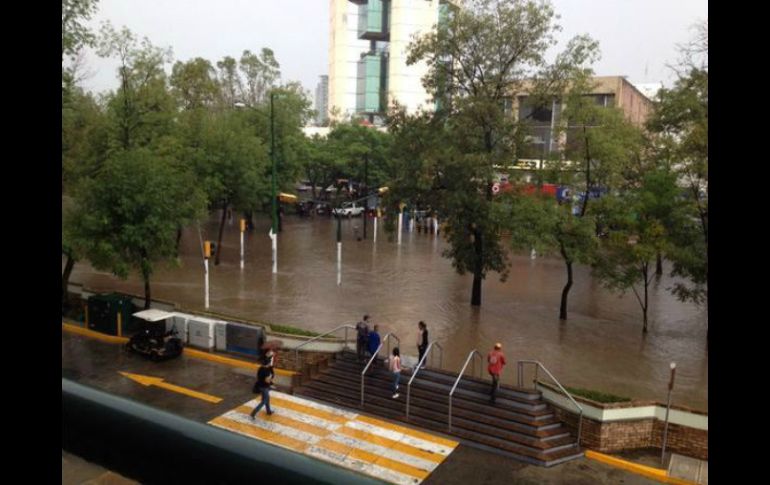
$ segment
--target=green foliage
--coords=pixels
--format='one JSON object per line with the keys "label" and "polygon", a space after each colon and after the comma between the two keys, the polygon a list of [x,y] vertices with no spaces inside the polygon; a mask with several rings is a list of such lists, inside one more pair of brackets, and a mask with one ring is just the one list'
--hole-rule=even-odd
{"label": "green foliage", "polygon": [[183,109],[188,110],[194,110],[212,106],[218,98],[219,92],[219,87],[216,80],[216,72],[210,62],[201,58],[196,58],[185,63],[179,62],[174,64],[170,80],[173,91]]}
{"label": "green foliage", "polygon": [[86,26],[85,23],[96,13],[98,0],[62,0],[62,63],[64,60],[65,56],[75,56],[83,46],[93,46],[95,42],[95,37]]}
{"label": "green foliage", "polygon": [[610,403],[629,402],[633,399],[626,397],[619,396],[612,394],[588,389],[568,387],[564,388],[571,394],[583,397],[601,403]]}
{"label": "green foliage", "polygon": [[71,244],[87,257],[97,269],[108,270],[125,279],[131,269],[138,270],[148,282],[156,263],[171,261],[176,257],[176,230],[201,216],[204,208],[204,197],[193,181],[191,174],[178,170],[167,160],[156,156],[148,149],[137,149],[117,154],[110,158],[96,177],[83,180],[76,193],[75,207],[64,216]]}

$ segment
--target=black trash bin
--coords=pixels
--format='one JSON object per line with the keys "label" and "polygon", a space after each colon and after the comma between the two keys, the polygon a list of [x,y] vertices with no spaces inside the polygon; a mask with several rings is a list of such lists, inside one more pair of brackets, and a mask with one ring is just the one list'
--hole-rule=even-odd
{"label": "black trash bin", "polygon": [[88,299],[88,328],[92,330],[111,335],[118,335],[118,315],[120,315],[121,321],[122,334],[133,331],[135,326],[134,320],[132,314],[135,312],[131,297],[115,293],[91,295]]}

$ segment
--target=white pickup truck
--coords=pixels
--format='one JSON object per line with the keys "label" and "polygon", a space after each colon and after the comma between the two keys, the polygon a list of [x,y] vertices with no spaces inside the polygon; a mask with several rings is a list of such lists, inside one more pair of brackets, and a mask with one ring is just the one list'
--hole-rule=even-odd
{"label": "white pickup truck", "polygon": [[361,215],[364,211],[364,207],[356,204],[355,202],[347,202],[343,203],[341,207],[333,209],[332,213],[335,215],[350,216],[357,216]]}

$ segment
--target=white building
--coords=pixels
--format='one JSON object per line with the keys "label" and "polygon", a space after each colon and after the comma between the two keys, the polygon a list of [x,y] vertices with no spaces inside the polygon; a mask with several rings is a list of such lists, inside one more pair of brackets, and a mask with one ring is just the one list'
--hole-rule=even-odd
{"label": "white building", "polygon": [[434,103],[423,87],[421,79],[427,73],[427,66],[423,63],[407,66],[407,45],[416,36],[430,31],[448,14],[450,5],[460,3],[455,0],[330,0],[329,102],[330,116],[336,119],[359,115],[376,123],[381,114],[387,110],[387,106],[395,101],[406,107],[408,112],[413,113],[421,108],[434,109]]}

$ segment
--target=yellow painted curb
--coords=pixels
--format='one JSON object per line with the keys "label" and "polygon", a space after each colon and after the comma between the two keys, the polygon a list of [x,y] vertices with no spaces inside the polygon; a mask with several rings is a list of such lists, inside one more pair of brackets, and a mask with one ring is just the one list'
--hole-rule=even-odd
{"label": "yellow painted curb", "polygon": [[108,335],[85,328],[63,322],[62,324],[63,330],[107,342],[112,343],[127,343],[129,338]]}
{"label": "yellow painted curb", "polygon": [[589,450],[585,450],[585,456],[591,459],[647,477],[664,483],[676,485],[698,485],[697,483],[686,480],[668,476],[666,470],[642,465],[624,460],[608,455]]}
{"label": "yellow painted curb", "polygon": [[[244,368],[256,371],[261,366],[255,363],[209,353],[202,351],[189,348],[184,348],[183,353],[193,358],[212,361],[236,367]],[[124,337],[120,337],[108,335],[75,325],[62,322],[62,326],[63,330],[110,343],[127,343],[129,339]],[[275,373],[279,375],[292,377],[298,372],[283,369],[275,368]]]}

